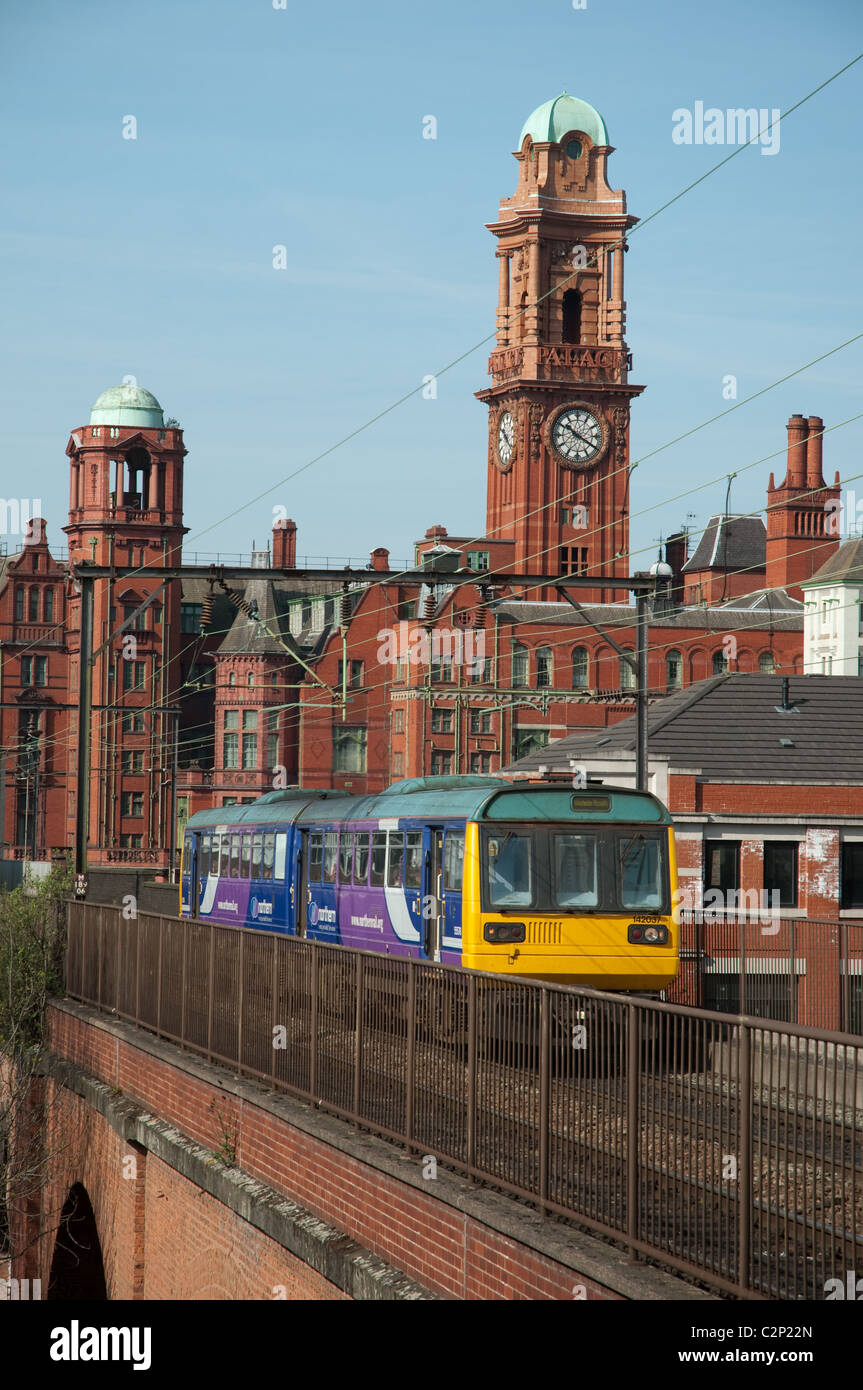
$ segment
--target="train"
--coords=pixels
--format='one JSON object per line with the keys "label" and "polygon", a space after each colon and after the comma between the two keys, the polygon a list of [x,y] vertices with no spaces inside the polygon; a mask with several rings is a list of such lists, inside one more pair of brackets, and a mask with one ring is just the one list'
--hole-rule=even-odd
{"label": "train", "polygon": [[291,788],[267,793],[254,802],[198,812],[185,825],[181,860],[180,914],[187,919],[273,931],[396,957],[411,957],[499,975],[628,992],[657,993],[673,981],[678,971],[678,932],[672,911],[677,886],[674,833],[669,811],[653,794],[617,786],[518,781],[477,775],[406,778],[377,793],[355,796],[332,790]]}

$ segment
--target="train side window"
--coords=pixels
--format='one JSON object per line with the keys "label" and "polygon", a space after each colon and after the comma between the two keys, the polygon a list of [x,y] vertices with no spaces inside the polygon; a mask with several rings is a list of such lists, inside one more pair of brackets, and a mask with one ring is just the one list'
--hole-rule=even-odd
{"label": "train side window", "polygon": [[372,832],[370,886],[380,887],[384,885],[385,879],[387,832]]}
{"label": "train side window", "polygon": [[251,877],[255,880],[260,880],[262,875],[262,834],[258,832],[253,834],[252,839]]}
{"label": "train side window", "polygon": [[414,890],[420,890],[422,883],[422,832],[408,832],[407,837],[407,849],[405,865],[405,887]]}
{"label": "train side window", "polygon": [[314,831],[310,836],[309,863],[309,881],[320,882],[323,852],[323,833]]}
{"label": "train side window", "polygon": [[231,838],[230,875],[231,879],[239,879],[240,844],[241,838],[239,834],[235,834]]}
{"label": "train side window", "polygon": [[354,848],[354,837],[352,832],[347,832],[343,830],[341,834],[339,861],[339,883],[345,885],[351,883]]}
{"label": "train side window", "polygon": [[209,871],[210,845],[210,835],[203,835],[201,839],[201,845],[199,865],[199,875],[202,880],[208,875]]}
{"label": "train side window", "polygon": [[397,888],[402,886],[402,876],[404,857],[404,833],[399,831],[389,831],[388,836],[387,875],[387,887]]}
{"label": "train side window", "polygon": [[251,835],[245,832],[242,836],[242,842],[240,868],[240,876],[245,879],[248,879],[250,874],[251,850]]}
{"label": "train side window", "polygon": [[335,884],[336,879],[338,856],[338,831],[325,832],[324,841],[323,882],[327,884]]}
{"label": "train side window", "polygon": [[445,841],[443,886],[445,892],[462,892],[464,852],[464,833],[447,832]]}
{"label": "train side window", "polygon": [[230,836],[226,834],[221,836],[221,848],[219,872],[220,878],[224,879],[228,877],[229,873],[230,847]]}
{"label": "train side window", "polygon": [[273,876],[274,850],[275,835],[271,833],[265,833],[263,836],[263,858],[262,865],[263,869],[262,876],[264,880],[272,880]]}
{"label": "train side window", "polygon": [[358,884],[365,884],[368,878],[369,856],[369,832],[357,832],[355,839],[354,882]]}
{"label": "train side window", "polygon": [[274,876],[275,880],[281,882],[285,882],[286,870],[287,848],[287,835],[284,833],[277,833],[275,837],[275,853]]}

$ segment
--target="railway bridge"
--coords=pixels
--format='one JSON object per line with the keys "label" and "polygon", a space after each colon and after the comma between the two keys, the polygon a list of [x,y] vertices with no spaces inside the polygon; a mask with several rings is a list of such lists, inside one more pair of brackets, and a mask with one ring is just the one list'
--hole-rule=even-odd
{"label": "railway bridge", "polygon": [[43,1161],[40,1189],[25,1211],[11,1211],[14,1277],[41,1281],[43,1296],[124,1299],[706,1299],[722,1297],[820,1298],[826,1281],[861,1266],[861,1095],[863,1048],[846,1035],[526,982],[510,985],[479,975],[280,936],[74,902],[69,907],[66,995],[49,1006],[49,1066],[33,1089]]}

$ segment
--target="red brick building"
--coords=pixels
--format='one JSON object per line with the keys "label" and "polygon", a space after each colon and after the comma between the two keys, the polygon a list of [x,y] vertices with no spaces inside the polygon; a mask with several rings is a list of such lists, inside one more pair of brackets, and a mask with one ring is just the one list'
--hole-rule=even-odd
{"label": "red brick building", "polygon": [[[525,123],[516,153],[518,185],[492,225],[498,263],[497,340],[489,361],[490,386],[476,394],[489,411],[486,536],[452,535],[439,523],[416,544],[416,563],[429,571],[427,586],[367,582],[388,572],[388,551],[380,545],[354,581],[304,583],[272,572],[295,567],[297,527],[288,519],[275,526],[270,550],[256,553],[263,575],[235,594],[202,578],[163,581],[147,576],[147,565],[181,559],[185,438],[151,394],[131,383],[105,392],[69,440],[70,506],[66,529],[70,555],[139,570],[131,578],[96,582],[90,861],[168,865],[185,818],[201,807],[243,801],[285,784],[373,791],[402,776],[493,771],[577,728],[605,728],[632,712],[634,675],[625,657],[635,649],[634,610],[625,587],[580,591],[577,609],[551,588],[540,592],[495,579],[498,571],[621,578],[630,571],[630,402],[645,388],[631,383],[624,294],[625,236],[636,220],[606,178],[611,148],[603,119],[585,103],[564,95],[537,109]],[[821,419],[794,415],[788,425],[788,473],[779,488],[769,479],[767,525],[760,517],[714,516],[689,558],[685,534],[672,537],[658,566],[649,635],[649,689],[656,702],[714,674],[802,671],[803,611],[799,587],[838,546],[825,520],[840,495],[822,479]],[[64,564],[50,556],[39,520],[23,545],[0,559],[0,819],[4,857],[47,857],[73,844],[80,603]],[[475,573],[476,583],[457,589],[446,580],[455,568]]]}

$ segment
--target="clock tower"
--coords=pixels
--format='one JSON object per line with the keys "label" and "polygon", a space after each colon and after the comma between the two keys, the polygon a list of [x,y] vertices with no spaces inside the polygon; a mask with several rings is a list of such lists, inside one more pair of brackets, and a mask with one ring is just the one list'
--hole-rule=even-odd
{"label": "clock tower", "polygon": [[[589,104],[564,94],[538,108],[525,123],[516,153],[520,175],[515,195],[501,201],[498,221],[488,226],[497,239],[499,274],[496,345],[489,359],[490,386],[476,395],[489,406],[487,535],[514,542],[513,567],[527,571],[609,577],[629,573],[629,400],[645,388],[629,383],[630,358],[625,340],[624,259],[626,233],[638,220],[626,212],[626,195],[607,186],[606,163],[611,150],[603,118]],[[591,602],[626,600],[627,591],[581,591],[579,597]]]}

